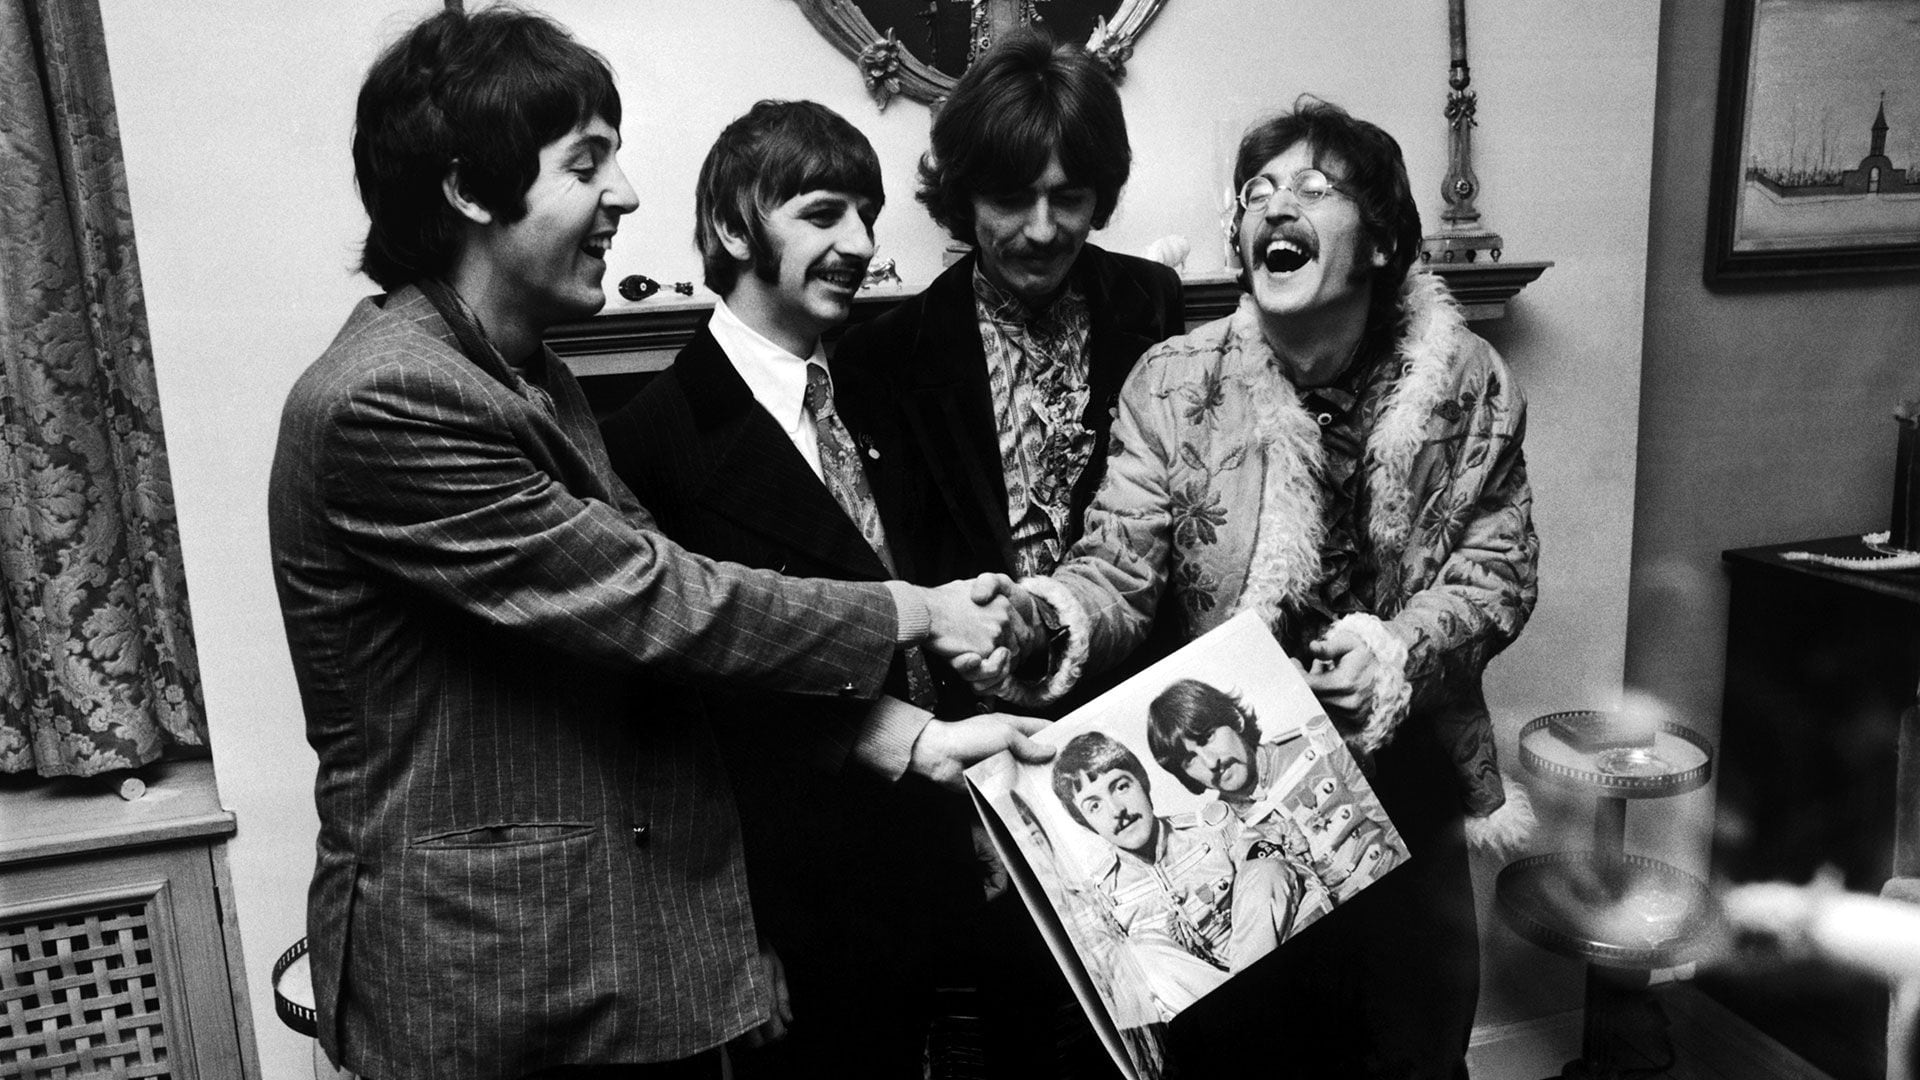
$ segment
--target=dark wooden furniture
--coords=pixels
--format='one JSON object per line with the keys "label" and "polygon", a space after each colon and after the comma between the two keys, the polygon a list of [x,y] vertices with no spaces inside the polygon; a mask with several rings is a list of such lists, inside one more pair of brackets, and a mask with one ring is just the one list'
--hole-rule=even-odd
{"label": "dark wooden furniture", "polygon": [[[1789,560],[1786,552],[1805,551],[1852,557],[1871,554],[1855,535],[1729,550],[1722,557],[1731,583],[1713,859],[1714,875],[1722,880],[1805,882],[1830,867],[1853,892],[1878,893],[1893,879],[1920,876],[1920,762],[1914,705],[1920,673],[1920,572],[1860,572]],[[1888,991],[1865,975],[1809,964],[1759,977],[1735,971],[1703,970],[1697,980],[1702,989],[1837,1080],[1866,1080],[1884,1075]]]}
{"label": "dark wooden furniture", "polygon": [[1857,572],[1785,559],[1790,550],[1853,556],[1868,554],[1856,536],[1729,550],[1722,555],[1731,581],[1714,866],[1716,873],[1736,881],[1777,880],[1804,882],[1825,865],[1836,868],[1853,891],[1877,892],[1892,876],[1920,876],[1920,835],[1914,835],[1914,796],[1901,792],[1902,719],[1913,708],[1920,675],[1920,572]]}

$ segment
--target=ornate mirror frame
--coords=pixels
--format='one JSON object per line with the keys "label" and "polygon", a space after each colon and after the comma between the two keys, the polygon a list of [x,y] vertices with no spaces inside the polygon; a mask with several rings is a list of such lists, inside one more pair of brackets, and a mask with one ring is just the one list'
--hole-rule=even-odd
{"label": "ornate mirror frame", "polygon": [[[883,36],[853,0],[796,0],[816,29],[856,63],[868,90],[883,110],[897,95],[928,104],[935,104],[950,94],[957,79],[916,58],[897,38],[891,29]],[[1084,46],[1117,80],[1124,79],[1126,62],[1131,58],[1135,42],[1167,0],[1122,0],[1111,20],[1101,20]]]}

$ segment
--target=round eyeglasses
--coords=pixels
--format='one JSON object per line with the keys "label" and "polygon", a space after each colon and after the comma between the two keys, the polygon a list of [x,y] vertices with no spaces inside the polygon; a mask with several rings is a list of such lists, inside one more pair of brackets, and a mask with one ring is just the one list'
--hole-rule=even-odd
{"label": "round eyeglasses", "polygon": [[1298,171],[1284,182],[1268,174],[1259,174],[1248,179],[1235,197],[1243,211],[1258,211],[1264,208],[1277,191],[1289,191],[1302,206],[1311,207],[1340,191],[1331,179],[1318,169],[1307,168]]}

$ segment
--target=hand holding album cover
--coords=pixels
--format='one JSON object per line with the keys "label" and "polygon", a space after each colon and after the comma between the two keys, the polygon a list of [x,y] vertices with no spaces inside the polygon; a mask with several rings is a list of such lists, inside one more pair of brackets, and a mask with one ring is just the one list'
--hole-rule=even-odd
{"label": "hand holding album cover", "polygon": [[1408,858],[1407,848],[1297,667],[1256,615],[1239,615],[1047,728],[1037,738],[1060,749],[1048,765],[1023,765],[1004,754],[968,769],[977,804],[1006,866],[1113,1058],[1127,1075],[1150,1080],[1162,1075],[1165,1024]]}

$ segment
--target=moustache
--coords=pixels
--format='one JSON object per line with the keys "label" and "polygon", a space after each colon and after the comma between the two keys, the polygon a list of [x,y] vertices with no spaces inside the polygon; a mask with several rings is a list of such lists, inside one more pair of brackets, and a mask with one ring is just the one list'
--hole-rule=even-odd
{"label": "moustache", "polygon": [[[1262,251],[1262,262],[1266,269],[1273,272],[1291,272],[1318,258],[1319,250],[1316,239],[1304,230],[1284,225],[1260,240],[1256,248]],[[1275,240],[1285,240],[1299,249],[1273,246]]]}
{"label": "moustache", "polygon": [[1063,244],[1037,245],[1021,243],[1015,246],[1000,248],[1000,254],[1006,258],[1020,260],[1036,261],[1056,258],[1069,251],[1069,245]]}

